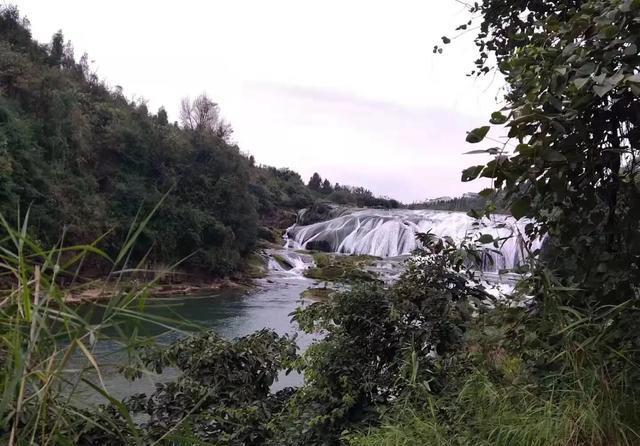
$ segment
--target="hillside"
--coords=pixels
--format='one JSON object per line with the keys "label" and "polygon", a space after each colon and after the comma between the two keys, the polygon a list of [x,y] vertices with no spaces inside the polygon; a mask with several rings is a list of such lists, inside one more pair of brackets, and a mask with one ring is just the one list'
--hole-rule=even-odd
{"label": "hillside", "polygon": [[[71,43],[65,43],[62,32],[55,33],[50,44],[40,44],[32,39],[28,23],[13,6],[0,9],[0,207],[0,213],[13,225],[29,211],[30,228],[45,245],[53,245],[63,236],[66,243],[90,243],[109,233],[100,246],[113,254],[121,245],[133,221],[145,216],[166,196],[138,243],[132,260],[145,259],[149,265],[172,264],[186,258],[183,267],[218,275],[229,274],[242,266],[244,257],[254,249],[261,225],[282,229],[293,222],[296,210],[326,197],[324,191],[310,189],[296,172],[256,164],[253,157],[245,155],[230,141],[231,127],[221,119],[219,107],[205,95],[182,103],[181,124],[169,122],[166,110],[151,111],[144,102],[133,101],[124,96],[120,88],[111,88],[91,71],[86,54],[76,61]],[[339,199],[355,202],[359,190],[374,195],[362,188],[345,188]]]}

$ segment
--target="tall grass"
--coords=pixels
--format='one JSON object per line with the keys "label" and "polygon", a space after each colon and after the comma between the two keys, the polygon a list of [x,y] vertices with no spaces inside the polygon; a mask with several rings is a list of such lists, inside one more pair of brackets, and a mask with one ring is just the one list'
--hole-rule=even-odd
{"label": "tall grass", "polygon": [[503,385],[497,384],[484,372],[477,371],[468,378],[459,393],[433,398],[427,410],[405,409],[388,418],[382,426],[351,438],[349,443],[353,446],[386,446],[415,445],[450,446],[454,445],[531,446],[623,446],[640,444],[637,410],[640,406],[638,396],[625,387],[612,388],[606,378],[591,370],[585,372],[583,376],[574,376],[575,382],[556,383],[557,387],[549,386],[542,389],[534,386]]}
{"label": "tall grass", "polygon": [[[563,315],[559,311],[549,316],[555,319],[553,333],[556,345],[552,349],[544,338],[532,345],[510,350],[496,338],[482,339],[475,330],[469,339],[475,343],[487,342],[482,348],[460,353],[456,358],[458,366],[453,366],[449,386],[439,395],[425,394],[421,404],[414,399],[405,405],[396,405],[381,425],[347,439],[352,446],[432,445],[437,446],[465,445],[494,446],[627,446],[640,445],[640,396],[638,389],[640,370],[634,360],[637,347],[617,345],[615,350],[611,347],[620,329],[615,322],[616,317],[611,310],[606,313],[609,323],[601,324],[602,312],[595,312],[596,317],[588,317],[576,311]],[[533,321],[524,331],[531,335],[538,323]],[[493,323],[509,324],[502,316],[497,316]],[[629,311],[628,307],[619,307],[616,311]]]}
{"label": "tall grass", "polygon": [[[139,265],[129,265],[131,250],[156,208],[147,217],[133,224],[121,250],[112,258],[99,248],[97,244],[66,246],[63,235],[55,247],[45,248],[29,236],[29,212],[15,228],[0,215],[0,360],[0,443],[11,446],[36,444],[40,445],[79,444],[89,432],[104,433],[127,444],[142,444],[135,425],[125,406],[112,396],[103,379],[104,367],[94,349],[100,341],[116,342],[128,355],[129,363],[125,364],[130,374],[139,375],[146,372],[135,352],[142,343],[154,341],[140,336],[139,329],[142,323],[155,323],[171,329],[171,322],[146,315],[143,310],[152,282],[140,285],[124,284],[122,279],[126,274],[140,270]],[[104,303],[82,306],[69,302],[69,296],[87,287],[80,283],[83,264],[89,256],[111,266],[104,280],[90,283],[98,297],[109,297]],[[115,425],[112,417],[105,416],[100,410],[84,410],[78,402],[80,388],[84,399],[88,388],[93,394],[90,399],[101,399],[117,410],[121,425]]]}

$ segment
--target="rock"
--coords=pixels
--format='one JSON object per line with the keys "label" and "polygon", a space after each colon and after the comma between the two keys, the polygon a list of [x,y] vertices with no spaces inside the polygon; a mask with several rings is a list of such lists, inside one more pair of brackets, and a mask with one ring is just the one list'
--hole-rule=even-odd
{"label": "rock", "polygon": [[277,239],[275,230],[266,226],[260,226],[258,229],[258,234],[257,234],[259,238],[270,242],[275,243]]}
{"label": "rock", "polygon": [[332,252],[332,248],[329,242],[325,240],[311,240],[313,241],[309,241],[306,245],[306,249],[309,250],[327,252]]}
{"label": "rock", "polygon": [[301,210],[298,214],[296,223],[299,225],[304,226],[332,219],[337,217],[343,214],[349,210],[349,208],[325,202],[318,202],[306,209]]}

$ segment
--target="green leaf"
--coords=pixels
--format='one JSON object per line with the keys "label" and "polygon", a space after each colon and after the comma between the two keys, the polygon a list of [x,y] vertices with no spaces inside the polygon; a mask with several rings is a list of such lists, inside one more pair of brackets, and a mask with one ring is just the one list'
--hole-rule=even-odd
{"label": "green leaf", "polygon": [[493,112],[491,116],[490,123],[496,125],[500,125],[506,123],[508,119],[508,117],[504,115],[500,112]]}
{"label": "green leaf", "polygon": [[593,87],[593,91],[600,97],[604,97],[607,93],[613,89],[613,85],[594,85]]}
{"label": "green leaf", "polygon": [[576,75],[581,77],[584,76],[589,76],[593,74],[596,70],[597,67],[595,63],[592,62],[588,62],[578,68],[576,72]]}
{"label": "green leaf", "polygon": [[484,244],[492,243],[494,240],[493,236],[489,234],[483,234],[479,237],[478,241],[479,243]]}
{"label": "green leaf", "polygon": [[526,197],[522,197],[511,204],[510,209],[511,214],[514,218],[519,219],[525,216],[529,213],[530,209],[530,200]]}
{"label": "green leaf", "polygon": [[573,80],[573,84],[579,89],[582,89],[590,79],[589,77],[580,77],[582,78],[577,78]]}
{"label": "green leaf", "polygon": [[516,148],[515,150],[522,155],[528,157],[533,157],[535,154],[535,149],[530,146],[531,145],[525,144],[519,144]]}
{"label": "green leaf", "polygon": [[449,44],[451,41],[451,39],[445,36],[444,36],[441,38],[444,44]]}
{"label": "green leaf", "polygon": [[462,173],[462,181],[465,182],[471,181],[476,179],[480,174],[484,168],[486,166],[482,165],[475,165],[463,170]]}
{"label": "green leaf", "polygon": [[634,56],[638,54],[638,48],[636,44],[634,43],[632,43],[628,46],[630,47],[625,48],[624,53],[625,56]]}
{"label": "green leaf", "polygon": [[489,154],[494,155],[498,153],[501,149],[497,147],[491,147],[493,148],[485,149],[481,149],[465,152],[462,154]]}
{"label": "green leaf", "polygon": [[475,129],[468,133],[466,140],[469,143],[478,143],[482,141],[490,130],[490,126],[484,126]]}
{"label": "green leaf", "polygon": [[640,83],[640,74],[635,74],[633,75],[627,76],[625,79],[626,82],[639,83]]}
{"label": "green leaf", "polygon": [[477,211],[473,209],[472,209],[467,212],[467,214],[468,216],[473,218],[478,219],[482,217],[482,215]]}
{"label": "green leaf", "polygon": [[491,196],[496,192],[495,189],[491,188],[485,188],[478,193],[479,196],[486,198]]}
{"label": "green leaf", "polygon": [[619,10],[626,13],[631,11],[633,1],[631,0],[624,0],[621,5],[618,6]]}
{"label": "green leaf", "polygon": [[611,24],[602,28],[599,33],[598,36],[602,38],[608,39],[612,39],[616,37],[620,31],[618,27],[618,26]]}
{"label": "green leaf", "polygon": [[546,150],[542,152],[542,157],[545,161],[552,162],[562,162],[566,161],[566,157],[561,153],[557,151],[553,150]]}
{"label": "green leaf", "polygon": [[625,75],[621,72],[623,71],[618,71],[618,72],[606,79],[606,83],[614,86],[624,79]]}
{"label": "green leaf", "polygon": [[559,68],[555,68],[555,70],[558,74],[563,75],[565,75],[567,71],[567,68],[565,67],[557,67]]}

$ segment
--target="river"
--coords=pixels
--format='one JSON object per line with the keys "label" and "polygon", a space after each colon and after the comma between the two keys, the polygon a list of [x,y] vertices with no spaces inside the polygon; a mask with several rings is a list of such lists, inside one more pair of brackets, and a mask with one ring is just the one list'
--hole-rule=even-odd
{"label": "river", "polygon": [[[269,262],[270,269],[266,278],[256,280],[255,287],[250,290],[229,289],[210,295],[166,297],[146,300],[145,313],[150,315],[175,320],[178,326],[180,318],[203,329],[211,329],[226,339],[232,339],[250,334],[264,328],[272,329],[279,334],[296,334],[298,347],[303,352],[320,334],[308,334],[300,331],[296,323],[291,320],[290,314],[299,307],[311,304],[313,301],[301,298],[301,293],[313,285],[314,281],[303,276],[303,270],[313,263],[311,256],[284,249],[270,252],[284,256],[296,266],[290,270],[285,270],[273,261]],[[137,393],[148,393],[153,391],[156,382],[166,381],[176,377],[177,370],[172,369],[166,370],[160,375],[153,373],[146,374],[140,379],[131,382],[116,372],[116,366],[126,361],[126,357],[120,346],[109,340],[96,343],[94,352],[104,366],[103,379],[107,391],[116,398],[121,398]],[[184,335],[179,332],[169,332],[157,325],[150,323],[141,326],[140,334],[148,336],[158,336],[159,344],[167,344]],[[281,374],[272,388],[276,390],[289,386],[301,385],[302,377],[294,371],[290,375]],[[90,389],[84,388],[78,393],[85,403],[103,402],[95,400],[96,396]],[[83,358],[78,356],[78,366],[84,363]]]}
{"label": "river", "polygon": [[[228,290],[212,295],[149,299],[145,311],[153,315],[172,319],[181,318],[204,329],[211,329],[227,339],[234,339],[267,327],[281,334],[296,334],[299,347],[303,352],[320,334],[311,335],[301,332],[289,315],[300,306],[310,305],[311,301],[301,299],[301,293],[315,283],[303,276],[304,269],[313,264],[312,257],[300,251],[311,241],[321,241],[334,251],[346,254],[368,254],[386,257],[378,264],[376,272],[391,277],[397,277],[399,264],[411,250],[416,249],[415,233],[430,231],[440,236],[449,235],[458,240],[470,233],[489,232],[498,237],[512,236],[521,237],[522,223],[517,224],[505,217],[475,225],[472,219],[461,213],[436,211],[403,211],[359,210],[331,220],[307,226],[294,226],[287,231],[286,247],[276,250],[267,250],[269,265],[267,277],[256,281],[256,287],[248,291]],[[154,390],[154,383],[175,378],[177,370],[166,370],[161,376],[151,373],[132,383],[114,371],[116,366],[126,360],[119,346],[109,341],[96,343],[95,352],[107,364],[104,382],[111,395],[120,398],[136,393],[148,393]],[[491,253],[493,259],[486,269],[489,272],[514,266],[525,257],[516,237],[502,244],[501,249]],[[286,376],[281,375],[273,390],[301,384],[303,377],[294,373]],[[141,334],[160,335],[164,329],[147,324],[143,326]],[[185,333],[172,332],[159,337],[159,343],[169,343]],[[287,270],[272,257],[276,255],[285,258],[293,268]]]}

